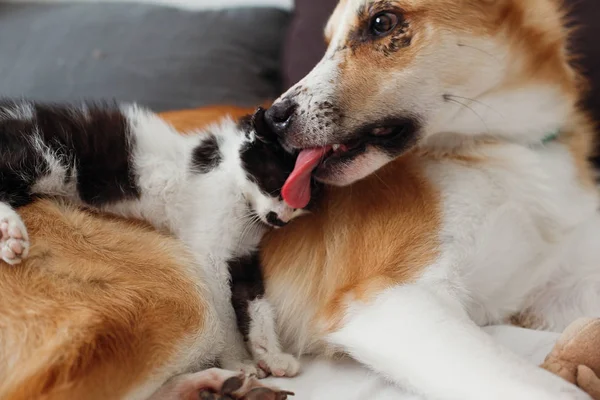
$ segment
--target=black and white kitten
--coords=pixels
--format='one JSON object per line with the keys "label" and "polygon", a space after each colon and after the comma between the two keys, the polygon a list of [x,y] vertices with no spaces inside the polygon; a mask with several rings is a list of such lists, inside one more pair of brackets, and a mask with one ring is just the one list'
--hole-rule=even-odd
{"label": "black and white kitten", "polygon": [[[0,106],[0,256],[7,264],[17,264],[27,255],[29,246],[27,231],[15,208],[28,204],[37,196],[56,196],[71,202],[126,217],[145,220],[159,229],[166,229],[184,241],[194,253],[202,270],[198,275],[209,287],[222,324],[223,345],[219,361],[222,368],[260,375],[264,374],[256,364],[278,376],[298,374],[299,362],[292,356],[282,352],[276,333],[274,310],[263,296],[264,290],[257,252],[259,242],[268,227],[280,227],[304,211],[289,208],[282,200],[280,190],[294,166],[295,158],[283,150],[264,123],[263,109],[237,124],[229,119],[199,134],[181,135],[155,114],[135,105],[111,106],[54,106],[25,102],[2,102]],[[254,360],[250,359],[236,324],[236,316]]]}

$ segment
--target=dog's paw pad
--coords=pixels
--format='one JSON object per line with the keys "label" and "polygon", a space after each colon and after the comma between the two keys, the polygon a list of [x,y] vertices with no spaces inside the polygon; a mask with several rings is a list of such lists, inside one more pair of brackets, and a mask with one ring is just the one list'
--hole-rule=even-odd
{"label": "dog's paw pad", "polygon": [[288,396],[292,396],[293,392],[284,391],[262,384],[252,377],[242,374],[235,375],[231,376],[232,372],[220,370],[215,370],[211,373],[214,378],[210,382],[206,382],[208,387],[201,389],[198,394],[199,400],[287,400]]}

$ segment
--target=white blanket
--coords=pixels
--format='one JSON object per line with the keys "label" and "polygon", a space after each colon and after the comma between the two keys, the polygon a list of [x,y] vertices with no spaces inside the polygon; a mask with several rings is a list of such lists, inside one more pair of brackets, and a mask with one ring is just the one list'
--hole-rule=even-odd
{"label": "white blanket", "polygon": [[[294,400],[428,400],[432,400],[410,393],[403,389],[389,384],[383,378],[350,360],[343,360],[333,361],[304,359],[303,368],[299,376],[291,379],[269,378],[269,382],[281,388],[295,392]],[[558,338],[559,334],[528,330],[506,326],[484,328],[486,331],[502,344],[538,366],[550,351]]]}

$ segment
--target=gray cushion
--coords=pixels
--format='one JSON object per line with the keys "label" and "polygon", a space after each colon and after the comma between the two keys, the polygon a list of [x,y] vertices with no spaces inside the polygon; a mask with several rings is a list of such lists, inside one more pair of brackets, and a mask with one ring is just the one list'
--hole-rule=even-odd
{"label": "gray cushion", "polygon": [[0,4],[0,95],[48,101],[78,101],[82,99],[115,99],[123,101],[137,101],[158,111],[187,108],[222,103],[252,106],[277,97],[280,92],[280,50],[289,18],[289,13],[278,9],[264,8],[193,12],[151,5],[106,3],[102,4],[63,4],[59,5],[19,4]]}

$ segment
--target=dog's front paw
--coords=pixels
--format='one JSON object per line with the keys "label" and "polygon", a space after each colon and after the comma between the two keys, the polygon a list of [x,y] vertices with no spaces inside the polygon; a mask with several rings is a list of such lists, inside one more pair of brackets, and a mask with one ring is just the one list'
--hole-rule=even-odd
{"label": "dog's front paw", "polygon": [[293,377],[297,375],[300,369],[300,363],[294,356],[284,353],[267,353],[262,355],[258,363],[259,367],[263,370],[277,377]]}
{"label": "dog's front paw", "polygon": [[15,265],[21,262],[27,256],[29,249],[29,238],[24,224],[18,214],[13,209],[4,209],[0,208],[0,256],[3,261],[11,265]]}

